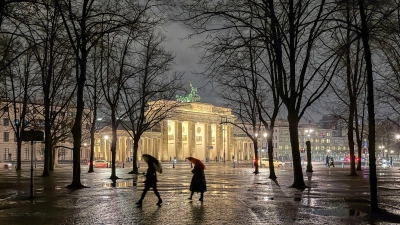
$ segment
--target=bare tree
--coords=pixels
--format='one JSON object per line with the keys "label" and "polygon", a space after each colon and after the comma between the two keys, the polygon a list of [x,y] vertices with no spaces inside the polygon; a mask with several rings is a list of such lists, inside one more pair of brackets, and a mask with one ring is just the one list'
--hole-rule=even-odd
{"label": "bare tree", "polygon": [[[17,164],[16,169],[21,171],[21,147],[22,145],[21,132],[28,127],[27,113],[29,106],[29,98],[34,91],[35,83],[34,63],[32,59],[32,52],[28,51],[24,53],[23,57],[19,57],[12,62],[6,70],[7,76],[4,87],[6,88],[5,93],[5,97],[8,101],[7,107],[13,110],[6,110],[8,115],[9,121],[14,131],[15,142],[17,143],[17,155],[13,157],[17,158]],[[11,44],[12,48],[24,49],[23,45],[19,40],[15,43]]]}
{"label": "bare tree", "polygon": [[94,172],[93,163],[94,157],[95,137],[95,133],[97,129],[97,118],[100,102],[102,102],[104,96],[101,93],[100,88],[101,90],[100,81],[100,75],[103,69],[103,60],[104,56],[103,51],[105,50],[101,45],[102,41],[99,44],[94,46],[94,49],[91,54],[91,66],[92,66],[91,70],[89,69],[88,75],[89,79],[86,85],[87,89],[85,97],[86,99],[86,106],[89,110],[89,114],[86,114],[86,118],[90,124],[90,152],[89,167],[88,172]]}
{"label": "bare tree", "polygon": [[133,63],[132,58],[134,58],[134,53],[132,49],[135,38],[134,31],[136,30],[128,29],[127,32],[117,32],[106,35],[104,42],[105,56],[105,60],[104,72],[101,72],[100,79],[104,97],[109,107],[109,115],[111,119],[112,138],[111,149],[112,171],[110,179],[114,180],[118,178],[115,173],[117,132],[117,129],[121,121],[121,118],[125,117],[126,113],[120,105],[120,101],[123,90],[124,84],[137,74],[136,73]]}
{"label": "bare tree", "polygon": [[123,88],[124,92],[122,96],[122,103],[127,114],[126,116],[129,124],[124,123],[122,124],[131,136],[133,140],[133,168],[130,174],[138,174],[137,161],[137,153],[140,139],[143,133],[157,126],[160,126],[162,121],[172,115],[174,109],[180,105],[179,102],[172,101],[180,90],[182,86],[180,82],[182,78],[182,73],[171,73],[171,68],[174,62],[174,56],[165,50],[163,44],[165,36],[149,31],[137,42],[137,53],[133,59],[136,70],[135,76],[131,76],[125,83]]}
{"label": "bare tree", "polygon": [[[337,72],[338,76],[335,77],[331,90],[341,102],[340,104],[345,112],[338,112],[340,106],[338,107],[334,107],[336,111],[335,115],[342,118],[343,120],[347,122],[348,130],[347,134],[350,152],[350,175],[357,176],[355,164],[356,163],[355,152],[355,141],[356,139],[358,158],[361,159],[361,153],[363,146],[363,127],[364,104],[361,103],[365,101],[364,96],[366,77],[364,76],[365,72],[365,65],[363,62],[363,54],[359,32],[354,28],[358,26],[358,13],[356,12],[357,4],[353,1],[344,1],[342,2],[338,2],[339,8],[337,16],[345,19],[339,22],[334,36],[332,36],[332,40],[337,42],[338,53],[341,57],[340,63],[342,66]],[[358,160],[357,170],[361,170],[361,160]],[[342,117],[341,115],[347,115],[347,118]],[[361,109],[361,114],[357,113]],[[343,22],[343,26],[339,25]]]}
{"label": "bare tree", "polygon": [[378,205],[377,188],[376,164],[375,151],[375,119],[374,96],[374,86],[372,62],[372,55],[370,45],[370,29],[367,23],[366,4],[364,0],[359,0],[358,2],[360,14],[361,28],[361,36],[364,48],[365,60],[366,64],[367,76],[367,84],[368,90],[367,95],[368,115],[369,137],[368,137],[370,145],[369,148],[370,185],[371,203],[370,207],[372,212],[379,212],[380,210]]}
{"label": "bare tree", "polygon": [[73,179],[70,188],[82,188],[83,186],[80,181],[80,155],[82,127],[81,123],[83,115],[84,105],[83,99],[84,95],[84,89],[87,77],[87,63],[88,55],[94,46],[105,34],[114,32],[123,27],[129,26],[137,30],[150,18],[151,10],[154,6],[151,1],[114,1],[110,0],[104,1],[84,0],[80,3],[70,0],[56,0],[54,2],[61,15],[68,37],[76,59],[76,80],[77,84],[76,97],[76,111],[75,122],[71,130],[74,142],[73,155],[74,164],[73,165]]}
{"label": "bare tree", "polygon": [[73,54],[68,45],[68,39],[66,38],[59,12],[51,5],[34,4],[31,8],[35,8],[38,13],[31,15],[31,22],[28,27],[31,38],[37,42],[37,46],[34,50],[36,60],[41,78],[41,86],[43,94],[44,118],[45,148],[44,167],[42,176],[50,176],[49,171],[53,171],[56,164],[53,147],[61,137],[56,138],[58,129],[61,125],[63,131],[66,125],[60,119],[59,122],[63,124],[57,124],[58,117],[65,117],[60,113],[68,114],[67,110],[75,89],[75,84],[73,81],[72,71],[74,70]]}
{"label": "bare tree", "polygon": [[[313,1],[281,1],[277,2],[271,0],[267,1],[239,1],[231,2],[221,1],[205,2],[199,1],[185,1],[181,3],[183,10],[183,20],[187,26],[199,33],[210,32],[210,36],[218,32],[229,32],[237,27],[246,28],[254,31],[256,37],[265,40],[264,45],[259,47],[267,48],[266,45],[270,45],[270,57],[276,71],[274,82],[280,98],[286,107],[289,126],[293,160],[294,180],[292,187],[301,189],[305,188],[302,171],[299,147],[298,124],[305,111],[321,96],[328,87],[337,63],[335,52],[331,47],[327,40],[330,24],[328,19],[331,18],[331,13],[334,9],[334,5],[324,1],[317,2]],[[201,44],[214,41],[212,37]],[[251,19],[256,20],[250,24]]]}

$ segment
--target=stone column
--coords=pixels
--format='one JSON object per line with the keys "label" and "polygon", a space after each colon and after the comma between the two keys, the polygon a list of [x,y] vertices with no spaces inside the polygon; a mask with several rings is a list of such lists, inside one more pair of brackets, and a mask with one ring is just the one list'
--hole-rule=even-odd
{"label": "stone column", "polygon": [[222,129],[222,125],[220,124],[216,124],[216,143],[215,141],[216,154],[218,158],[219,161],[221,156],[222,158],[223,156],[223,148]]}
{"label": "stone column", "polygon": [[168,157],[168,122],[167,120],[163,120],[161,126],[161,144],[159,154],[157,158],[162,160],[165,161],[169,160]]}
{"label": "stone column", "polygon": [[175,121],[175,139],[176,153],[175,157],[176,156],[178,160],[184,160],[183,158],[182,143],[182,122],[180,121]]}
{"label": "stone column", "polygon": [[108,142],[104,137],[103,142],[103,146],[104,146],[101,156],[102,159],[107,160],[107,154]]}
{"label": "stone column", "polygon": [[188,147],[190,156],[195,157],[196,157],[196,151],[195,153],[196,148],[195,137],[195,123],[191,121],[189,121],[188,124]]}
{"label": "stone column", "polygon": [[140,155],[145,154],[147,154],[147,138],[143,137],[140,142],[142,144],[138,145],[141,147],[139,147],[140,151]]}
{"label": "stone column", "polygon": [[212,129],[211,124],[207,123],[205,123],[205,139],[206,151],[207,151],[205,155],[209,158],[210,161],[214,160],[210,157],[212,157],[212,149],[207,148],[210,146],[212,146]]}
{"label": "stone column", "polygon": [[232,144],[231,135],[232,131],[231,133],[232,128],[230,124],[228,124],[226,128],[226,147],[225,145],[227,155],[227,159],[232,160],[232,156],[235,156],[236,158],[233,146],[230,144]]}

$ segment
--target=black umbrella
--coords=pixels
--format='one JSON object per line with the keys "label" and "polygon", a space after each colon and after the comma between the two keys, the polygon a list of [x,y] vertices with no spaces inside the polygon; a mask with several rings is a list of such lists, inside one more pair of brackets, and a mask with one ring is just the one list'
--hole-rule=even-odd
{"label": "black umbrella", "polygon": [[156,171],[160,173],[162,173],[162,167],[159,161],[154,157],[148,154],[143,154],[142,156],[143,158],[149,166],[154,166]]}

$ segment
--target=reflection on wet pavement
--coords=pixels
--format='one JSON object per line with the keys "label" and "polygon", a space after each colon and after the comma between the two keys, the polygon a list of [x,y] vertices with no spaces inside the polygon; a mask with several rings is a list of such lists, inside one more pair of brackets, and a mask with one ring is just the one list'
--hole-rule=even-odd
{"label": "reflection on wet pavement", "polygon": [[[199,194],[195,194],[192,201],[188,200],[190,181],[192,176],[189,164],[177,163],[174,169],[168,164],[163,164],[163,173],[158,175],[158,188],[164,203],[161,207],[156,206],[157,199],[151,189],[148,193],[140,209],[134,203],[138,200],[144,185],[144,175],[129,175],[130,168],[117,168],[117,175],[120,179],[113,181],[109,179],[111,171],[107,169],[96,170],[92,173],[81,173],[81,183],[89,188],[70,190],[65,187],[71,183],[71,167],[57,168],[50,178],[42,178],[40,170],[35,170],[35,197],[33,201],[26,199],[29,194],[29,170],[18,173],[14,171],[0,171],[0,210],[0,224],[26,224],[27,220],[34,224],[312,224],[362,224],[371,222],[369,211],[369,188],[368,171],[362,171],[357,177],[350,177],[348,169],[338,168],[313,167],[314,173],[304,173],[304,180],[308,187],[303,191],[290,188],[293,181],[293,174],[291,168],[276,169],[277,180],[273,181],[268,178],[269,172],[268,168],[260,168],[260,175],[254,175],[251,167],[232,168],[229,164],[209,163],[205,172],[208,190],[204,196],[204,202],[197,201]],[[399,214],[400,199],[398,196],[400,173],[397,168],[387,168],[378,172],[380,206],[390,214],[389,218],[398,219],[394,216]],[[373,217],[374,224],[385,224],[385,217]],[[140,172],[146,171],[147,168],[141,167]]]}

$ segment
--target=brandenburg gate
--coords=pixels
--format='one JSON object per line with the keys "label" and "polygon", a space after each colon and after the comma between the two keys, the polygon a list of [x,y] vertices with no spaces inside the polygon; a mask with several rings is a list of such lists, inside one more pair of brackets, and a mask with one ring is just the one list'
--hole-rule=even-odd
{"label": "brandenburg gate", "polygon": [[230,109],[215,106],[210,104],[197,102],[186,102],[174,110],[174,117],[162,122],[161,143],[162,151],[161,160],[167,160],[176,158],[179,160],[183,160],[187,157],[191,156],[203,160],[217,160],[230,159],[234,155],[232,143],[232,125],[228,122],[233,122],[234,118]]}
{"label": "brandenburg gate", "polygon": [[[203,160],[220,161],[227,160],[231,160],[235,153],[233,139],[233,124],[235,117],[229,108],[220,107],[207,103],[200,102],[200,97],[197,93],[197,88],[190,85],[192,90],[188,96],[176,96],[177,101],[170,101],[172,105],[178,103],[169,116],[158,125],[158,129],[146,132],[142,136],[139,145],[138,156],[139,160],[141,154],[150,154],[163,161],[169,161],[175,159],[181,161],[190,156]],[[95,158],[111,161],[110,148],[111,130],[108,126],[96,133]],[[116,160],[119,162],[128,160],[132,154],[132,140],[127,132],[122,130],[118,129]]]}

